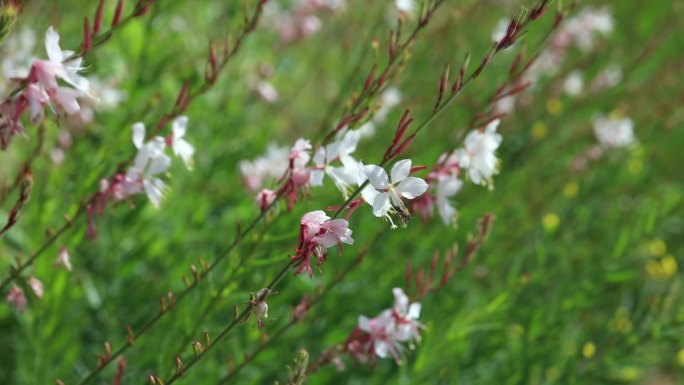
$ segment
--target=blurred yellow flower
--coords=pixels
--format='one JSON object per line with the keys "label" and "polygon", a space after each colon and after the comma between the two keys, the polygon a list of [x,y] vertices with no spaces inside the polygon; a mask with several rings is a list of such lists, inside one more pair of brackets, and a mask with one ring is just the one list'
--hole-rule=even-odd
{"label": "blurred yellow flower", "polygon": [[543,227],[548,231],[551,232],[557,229],[560,223],[560,219],[557,214],[552,213],[548,213],[546,214],[545,214],[542,220]]}
{"label": "blurred yellow flower", "polygon": [[559,115],[561,114],[563,110],[562,104],[559,99],[553,98],[547,101],[546,107],[548,112],[552,115]]}
{"label": "blurred yellow flower", "polygon": [[564,186],[563,191],[563,195],[568,198],[574,198],[577,196],[579,188],[578,184],[575,182],[569,182]]}
{"label": "blurred yellow flower", "polygon": [[593,357],[596,351],[596,347],[594,343],[590,342],[587,342],[583,345],[582,350],[582,355],[586,358],[588,359]]}
{"label": "blurred yellow flower", "polygon": [[655,257],[659,257],[665,255],[667,251],[667,247],[665,243],[662,239],[658,239],[651,241],[648,246],[649,251],[651,255]]}
{"label": "blurred yellow flower", "polygon": [[628,161],[627,165],[628,171],[632,174],[636,174],[640,172],[643,168],[643,164],[641,160],[639,159],[633,158]]}
{"label": "blurred yellow flower", "polygon": [[621,369],[618,375],[618,376],[621,380],[631,382],[638,379],[640,377],[641,373],[641,372],[638,368],[634,367],[626,367]]}
{"label": "blurred yellow flower", "polygon": [[684,348],[683,348],[679,350],[677,354],[677,361],[679,365],[684,367]]}
{"label": "blurred yellow flower", "polygon": [[533,124],[531,132],[533,138],[537,140],[543,139],[547,135],[548,129],[546,124],[542,122],[538,121]]}

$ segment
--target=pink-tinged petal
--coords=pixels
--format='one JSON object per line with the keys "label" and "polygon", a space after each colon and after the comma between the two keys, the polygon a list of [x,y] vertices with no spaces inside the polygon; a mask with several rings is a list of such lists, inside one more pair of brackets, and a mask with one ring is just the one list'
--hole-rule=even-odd
{"label": "pink-tinged petal", "polygon": [[138,150],[142,148],[145,136],[145,127],[143,123],[139,122],[138,122],[134,124],[133,125],[133,142],[135,146]]}
{"label": "pink-tinged petal", "polygon": [[404,180],[409,175],[412,163],[411,159],[407,159],[396,162],[392,168],[391,173],[391,180],[394,185]]}
{"label": "pink-tinged petal", "polygon": [[361,330],[366,332],[370,332],[371,328],[371,323],[369,318],[365,316],[362,315],[358,317],[358,326]]}
{"label": "pink-tinged petal", "polygon": [[376,189],[383,190],[388,188],[389,184],[388,176],[386,172],[383,168],[376,165],[365,165],[365,172],[371,185]]}
{"label": "pink-tinged petal", "polygon": [[390,200],[388,192],[383,192],[378,194],[373,201],[373,214],[377,217],[381,217],[387,214],[391,207]]}
{"label": "pink-tinged petal", "polygon": [[70,88],[62,87],[58,87],[50,91],[53,99],[58,106],[66,113],[70,115],[80,111],[80,107],[78,103],[77,98],[81,96],[81,92]]}
{"label": "pink-tinged petal", "polygon": [[329,248],[334,246],[339,243],[339,239],[338,238],[335,234],[331,232],[328,232],[324,234],[313,238],[313,241],[317,243],[321,246],[325,248]]}
{"label": "pink-tinged petal", "polygon": [[54,28],[55,27],[50,26],[47,31],[45,37],[45,46],[48,57],[51,62],[57,63],[61,63],[64,58],[62,51],[59,45],[60,36]]}
{"label": "pink-tinged petal", "polygon": [[408,297],[401,288],[393,288],[392,291],[395,299],[395,303],[394,308],[401,314],[405,314],[407,311],[409,305],[409,301]]}
{"label": "pink-tinged petal", "polygon": [[188,120],[187,116],[180,116],[174,120],[173,123],[172,127],[173,137],[174,141],[183,137],[184,137],[187,128]]}
{"label": "pink-tinged petal", "polygon": [[408,199],[414,199],[419,196],[426,192],[428,188],[428,184],[422,179],[414,177],[408,177],[402,181],[396,189],[399,194]]}

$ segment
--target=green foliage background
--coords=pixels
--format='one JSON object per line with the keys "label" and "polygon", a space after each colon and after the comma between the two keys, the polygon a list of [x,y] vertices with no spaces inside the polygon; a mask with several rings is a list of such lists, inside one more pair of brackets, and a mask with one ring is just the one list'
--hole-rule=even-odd
{"label": "green foliage background", "polygon": [[[305,347],[314,358],[329,345],[344,341],[362,313],[371,317],[392,304],[391,287],[404,286],[404,266],[409,257],[414,266],[427,266],[434,252],[445,253],[455,242],[463,246],[482,215],[492,211],[497,217],[493,231],[471,265],[455,276],[447,288],[423,300],[424,339],[402,366],[383,359],[374,369],[347,361],[346,372],[327,367],[311,376],[307,383],[490,384],[674,384],[684,375],[684,308],[681,273],[670,265],[684,255],[684,188],[681,153],[684,131],[681,25],[684,7],[681,1],[597,1],[577,5],[610,6],[615,18],[615,30],[588,53],[571,49],[557,76],[545,79],[529,92],[532,101],[502,121],[501,172],[492,191],[468,183],[456,199],[460,214],[457,228],[446,228],[437,217],[425,225],[416,218],[407,229],[391,231],[373,246],[361,266],[311,310],[306,321],[287,331],[239,374],[235,384],[284,382],[296,349]],[[45,297],[40,301],[27,291],[30,307],[23,315],[3,303],[0,307],[0,378],[1,384],[75,384],[94,367],[106,339],[116,348],[126,341],[125,323],[137,328],[157,313],[160,294],[183,289],[182,279],[198,256],[210,261],[231,243],[238,223],[246,224],[258,213],[251,195],[243,188],[237,162],[259,156],[270,142],[288,146],[298,137],[315,138],[332,103],[340,92],[345,100],[361,86],[376,54],[383,63],[386,53],[371,49],[372,36],[384,44],[390,28],[385,14],[393,2],[353,0],[343,13],[322,14],[323,30],[309,39],[285,46],[265,24],[256,29],[210,93],[190,104],[188,139],[197,149],[192,173],[176,160],[171,167],[171,192],[158,210],[143,197],[107,210],[97,221],[99,238],[88,242],[82,219],[29,271],[45,283]],[[201,82],[209,39],[219,40],[237,27],[253,1],[158,1],[147,15],[127,25],[87,59],[88,72],[103,77],[116,73],[129,98],[114,111],[100,113],[75,139],[62,166],[54,166],[46,149],[34,163],[35,191],[18,225],[0,241],[0,266],[4,276],[16,255],[26,256],[42,244],[46,229],[61,226],[63,219],[133,152],[130,124],[140,120],[150,126],[171,107],[183,82]],[[233,319],[233,304],[242,304],[281,269],[296,244],[298,219],[302,213],[342,203],[338,193],[330,186],[316,190],[291,213],[282,212],[251,235],[215,273],[124,355],[127,363],[123,384],[144,383],[151,373],[165,377],[173,372],[176,353],[189,360],[192,340],[201,340],[203,330],[215,335]],[[405,107],[420,119],[430,114],[443,64],[456,66],[467,51],[479,59],[489,47],[492,31],[499,20],[515,14],[520,5],[515,1],[448,1],[412,49],[412,55],[397,83],[405,97],[373,139],[363,143],[355,155],[369,163],[378,162]],[[416,164],[431,165],[441,153],[459,145],[473,116],[482,111],[486,98],[505,77],[515,53],[502,54],[448,111],[417,139],[408,154]],[[291,308],[353,260],[360,247],[387,225],[373,216],[366,206],[351,220],[357,245],[331,255],[322,275],[287,277],[271,300],[265,334],[290,320]],[[33,28],[40,37],[36,56],[43,57],[42,34],[50,24],[58,27],[64,47],[78,47],[83,17],[93,15],[96,1],[27,1],[15,28]],[[580,172],[571,170],[571,161],[594,143],[591,117],[616,111],[633,118],[639,143],[635,149],[612,151]],[[218,345],[177,383],[212,384],[226,374],[228,358],[237,364],[263,338],[251,319]],[[577,68],[589,77],[612,63],[621,65],[627,77],[615,88],[574,98],[562,94],[564,75]],[[11,151],[0,154],[3,184],[15,177],[18,165],[36,142],[36,127],[28,125],[28,139],[16,138]],[[276,104],[265,104],[250,91],[249,83],[264,62],[275,67],[271,80],[281,95]],[[533,51],[552,18],[548,16],[532,26],[524,42],[510,49]],[[70,249],[73,273],[52,267],[59,245]],[[48,118],[46,148],[54,144],[59,122]],[[112,364],[93,383],[110,384],[116,364]],[[226,285],[231,269],[243,255],[251,258]],[[221,297],[206,318],[200,316],[215,294]],[[654,270],[663,259],[671,263],[664,273]],[[339,118],[342,105],[336,105],[331,116]],[[107,2],[108,19],[115,3]],[[9,210],[11,198],[0,210]]]}

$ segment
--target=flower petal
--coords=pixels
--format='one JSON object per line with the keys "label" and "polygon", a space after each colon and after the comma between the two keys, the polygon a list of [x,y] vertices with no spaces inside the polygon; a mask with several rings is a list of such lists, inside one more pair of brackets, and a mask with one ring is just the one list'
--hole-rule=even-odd
{"label": "flower petal", "polygon": [[365,165],[365,172],[368,178],[371,185],[375,188],[379,190],[383,190],[388,188],[389,184],[388,176],[386,172],[383,168],[376,165]]}
{"label": "flower petal", "polygon": [[139,122],[134,124],[133,125],[133,142],[135,146],[137,149],[141,149],[143,145],[143,143],[145,136],[145,127],[143,123]]}
{"label": "flower petal", "polygon": [[411,159],[407,159],[396,162],[392,168],[391,173],[391,180],[394,185],[404,180],[409,175],[412,163]]}
{"label": "flower petal", "polygon": [[45,46],[47,53],[48,57],[51,62],[61,64],[64,58],[62,51],[59,45],[60,36],[54,28],[55,27],[50,26],[46,32],[45,41]]}
{"label": "flower petal", "polygon": [[391,207],[389,196],[389,192],[382,192],[377,195],[373,201],[373,214],[377,217],[381,217],[387,214]]}
{"label": "flower petal", "polygon": [[402,181],[396,189],[399,194],[408,199],[414,199],[427,191],[428,185],[423,179],[414,177],[408,177]]}
{"label": "flower petal", "polygon": [[173,137],[174,141],[179,139],[180,138],[184,137],[185,133],[186,133],[188,120],[187,116],[180,116],[174,120],[173,123],[172,127]]}

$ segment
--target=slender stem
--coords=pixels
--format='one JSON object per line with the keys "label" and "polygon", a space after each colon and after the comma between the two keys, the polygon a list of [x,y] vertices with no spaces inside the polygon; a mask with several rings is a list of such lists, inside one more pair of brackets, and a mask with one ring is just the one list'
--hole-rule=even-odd
{"label": "slender stem", "polygon": [[[324,296],[328,293],[362,262],[365,256],[373,245],[388,231],[386,227],[374,236],[372,240],[362,247],[353,262],[337,274],[325,288],[318,294],[311,299],[308,306],[308,311],[318,303],[320,303]],[[235,376],[250,362],[272,343],[280,337],[289,329],[302,320],[293,317],[289,322],[270,335],[268,340],[262,343],[251,353],[245,356],[243,362],[227,375],[218,382],[217,385],[222,385],[227,383]]]}
{"label": "slender stem", "polygon": [[[56,232],[52,234],[38,250],[32,254],[28,260],[12,268],[8,276],[1,281],[0,286],[0,293],[15,279],[19,277],[24,270],[30,266],[62,235],[73,226],[77,219],[87,212],[88,205],[92,203],[99,193],[94,193],[80,203],[76,211]],[[260,5],[257,7],[247,23],[242,28],[235,44],[230,51],[217,66],[216,74],[219,74],[233,57],[238,53],[246,36],[254,30],[262,13],[265,1],[261,0]],[[189,98],[190,102],[208,91],[215,83],[215,79],[211,80],[206,80],[197,89],[190,93]],[[175,106],[173,110],[166,114],[163,118],[168,121],[178,116],[183,113],[184,108],[180,106]],[[125,169],[126,165],[134,159],[135,154],[131,154],[128,159],[119,165],[120,170]],[[150,133],[153,135],[160,131],[163,126],[158,124],[155,130]],[[261,214],[258,218],[258,221],[262,218]]]}

